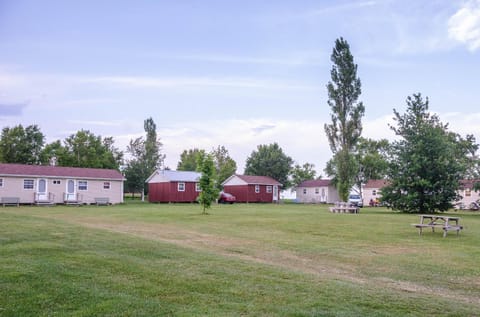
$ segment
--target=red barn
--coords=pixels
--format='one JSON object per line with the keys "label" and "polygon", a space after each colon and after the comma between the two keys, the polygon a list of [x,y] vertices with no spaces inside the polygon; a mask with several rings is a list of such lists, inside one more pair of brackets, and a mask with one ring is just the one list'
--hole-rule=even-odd
{"label": "red barn", "polygon": [[271,177],[265,176],[260,176],[242,175],[234,174],[222,183],[225,192],[229,193],[235,196],[237,202],[253,202],[270,203],[279,201],[279,188],[283,185]]}
{"label": "red barn", "polygon": [[200,192],[199,180],[202,174],[196,172],[186,171],[156,170],[146,181],[148,183],[149,191],[148,198],[149,202],[195,202]]}

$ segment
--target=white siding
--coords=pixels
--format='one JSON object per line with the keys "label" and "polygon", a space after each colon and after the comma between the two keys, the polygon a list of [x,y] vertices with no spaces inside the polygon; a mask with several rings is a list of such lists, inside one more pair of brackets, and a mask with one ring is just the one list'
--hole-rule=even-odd
{"label": "white siding", "polygon": [[[81,179],[76,179],[76,192],[80,194],[82,203],[86,203],[90,204],[95,202],[94,198],[99,197],[108,197],[111,203],[115,204],[123,202],[123,181],[119,180],[103,180]],[[3,185],[0,189],[0,197],[20,197],[20,203],[28,204],[29,203],[34,203],[37,184],[38,177],[9,177],[3,176]],[[48,192],[54,194],[54,203],[63,203],[66,190],[66,180],[74,178],[45,177],[41,177],[47,180],[47,188]],[[27,190],[22,188],[24,179],[34,179],[34,189]],[[78,190],[78,180],[86,180],[88,183],[88,190],[84,191]],[[106,181],[110,182],[110,189],[104,189],[104,182]],[[60,184],[54,184],[54,181],[60,181]]]}

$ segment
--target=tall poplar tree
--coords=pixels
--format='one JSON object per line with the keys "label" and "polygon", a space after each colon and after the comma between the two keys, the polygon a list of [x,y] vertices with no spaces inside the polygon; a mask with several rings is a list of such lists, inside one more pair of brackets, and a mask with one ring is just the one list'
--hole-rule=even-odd
{"label": "tall poplar tree", "polygon": [[331,57],[333,64],[331,71],[331,81],[327,84],[328,96],[328,104],[331,109],[331,117],[332,123],[324,126],[325,130],[333,155],[332,163],[334,166],[325,172],[330,173],[333,171],[329,176],[333,176],[340,198],[345,201],[348,199],[349,191],[355,182],[355,178],[358,168],[356,160],[354,155],[355,147],[361,135],[362,129],[361,119],[364,115],[365,109],[362,102],[357,102],[361,92],[361,82],[357,75],[357,66],[350,51],[349,44],[342,37],[336,40]]}
{"label": "tall poplar tree", "polygon": [[161,148],[162,144],[157,136],[156,129],[156,125],[151,117],[144,121],[144,129],[146,133],[146,138],[140,137],[134,140],[131,140],[127,147],[127,151],[132,157],[127,163],[124,173],[127,179],[126,183],[126,187],[140,191],[142,195],[142,201],[144,200],[144,196],[148,189],[145,185],[146,180],[154,171],[162,166],[165,156],[166,155],[161,154]]}

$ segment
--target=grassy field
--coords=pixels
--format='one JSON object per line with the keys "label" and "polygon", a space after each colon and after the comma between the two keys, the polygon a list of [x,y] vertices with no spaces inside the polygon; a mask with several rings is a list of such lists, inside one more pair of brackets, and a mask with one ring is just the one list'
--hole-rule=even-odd
{"label": "grassy field", "polygon": [[360,214],[331,214],[326,206],[285,204],[281,205],[215,205],[207,216],[201,214],[201,207],[194,204],[162,205],[133,202],[122,205],[103,207],[90,206],[76,207],[0,207],[0,316],[480,316],[480,214],[468,212],[458,213],[465,228],[458,238],[453,231],[444,239],[441,232],[432,233],[427,231],[421,237],[410,224],[418,222],[418,216],[396,213],[380,208],[363,208]]}

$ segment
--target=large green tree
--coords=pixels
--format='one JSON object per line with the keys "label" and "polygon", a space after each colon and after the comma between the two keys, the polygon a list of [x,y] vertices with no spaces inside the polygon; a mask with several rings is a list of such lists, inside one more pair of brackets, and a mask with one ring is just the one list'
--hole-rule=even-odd
{"label": "large green tree", "polygon": [[290,173],[291,181],[291,186],[294,188],[304,181],[308,180],[312,180],[316,178],[316,173],[314,164],[308,163],[304,163],[303,165],[295,164]]}
{"label": "large green tree", "polygon": [[215,164],[217,180],[217,189],[222,190],[222,183],[229,177],[235,173],[237,169],[237,165],[234,159],[230,157],[228,150],[223,146],[219,146],[211,152]]}
{"label": "large green tree", "polygon": [[391,153],[391,160],[388,173],[390,184],[382,189],[382,200],[394,209],[410,213],[430,213],[448,210],[458,198],[457,191],[468,167],[468,155],[475,152],[478,148],[473,137],[469,136],[465,139],[459,135],[448,130],[448,124],[443,124],[438,116],[430,114],[428,97],[424,101],[419,93],[407,98],[407,108],[405,113],[401,114],[394,109],[396,127],[391,127],[399,139],[392,144]]}
{"label": "large green tree", "polygon": [[293,162],[292,158],[286,155],[277,143],[266,145],[258,145],[256,151],[253,151],[246,161],[245,175],[269,176],[280,182],[283,186],[284,189],[289,188],[290,184],[288,177],[292,167]]}
{"label": "large green tree", "polygon": [[206,210],[210,208],[212,203],[218,198],[219,191],[216,185],[217,181],[214,160],[212,154],[203,154],[198,156],[198,162],[197,164],[201,173],[201,176],[199,182],[201,190],[199,197],[199,201],[203,209],[203,214],[207,214]]}
{"label": "large green tree", "polygon": [[358,171],[355,178],[355,184],[361,194],[362,187],[369,179],[384,179],[387,177],[388,163],[388,156],[390,145],[389,141],[386,139],[377,140],[362,138],[360,138],[358,144],[357,144],[355,153]]}
{"label": "large green tree", "polygon": [[194,171],[198,170],[198,167],[199,157],[204,155],[206,154],[205,150],[196,148],[193,149],[185,150],[181,153],[180,160],[177,165],[177,170],[180,171]]}
{"label": "large green tree", "polygon": [[130,156],[130,158],[127,162],[124,172],[126,178],[125,187],[140,192],[142,196],[142,202],[144,199],[145,195],[148,191],[148,187],[145,184],[146,179],[157,169],[161,167],[165,158],[161,151],[162,144],[157,136],[156,130],[156,126],[152,118],[149,118],[144,121],[144,129],[146,133],[146,138],[141,137],[130,140],[127,150]]}
{"label": "large green tree", "polygon": [[94,134],[88,130],[81,130],[65,139],[62,146],[58,140],[46,146],[42,154],[44,160],[48,160],[54,155],[57,159],[57,164],[62,166],[118,169],[123,161],[123,152],[119,151],[114,145],[114,141],[112,137],[107,137],[103,138],[99,135]]}
{"label": "large green tree", "polygon": [[0,158],[1,162],[8,163],[35,164],[40,164],[42,161],[42,149],[44,144],[45,138],[44,134],[42,133],[37,125],[30,125],[24,128],[21,124],[12,128],[8,127],[3,128],[0,139]]}
{"label": "large green tree", "polygon": [[364,115],[365,109],[362,102],[357,102],[361,92],[361,82],[357,75],[357,66],[354,62],[353,56],[350,51],[350,47],[346,40],[340,38],[336,40],[331,57],[333,64],[331,71],[331,81],[327,84],[328,96],[328,104],[331,110],[331,124],[325,124],[324,128],[333,154],[332,165],[330,169],[326,170],[327,174],[335,179],[337,189],[342,200],[346,201],[348,197],[350,189],[354,185],[356,173],[358,169],[354,153],[355,147],[361,135],[362,129],[361,119]]}

